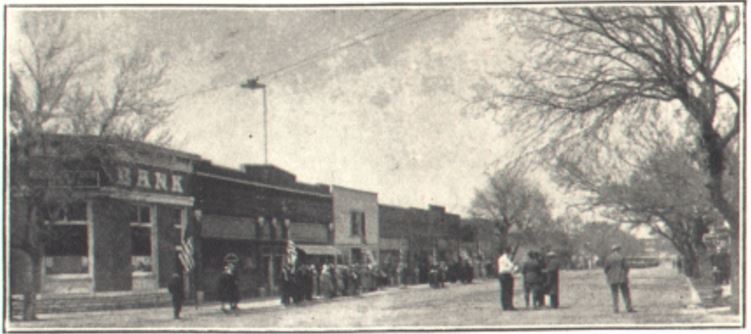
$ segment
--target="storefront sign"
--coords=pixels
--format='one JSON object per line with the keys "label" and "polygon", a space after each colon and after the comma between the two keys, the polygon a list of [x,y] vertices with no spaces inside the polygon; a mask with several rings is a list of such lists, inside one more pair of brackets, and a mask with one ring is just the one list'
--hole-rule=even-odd
{"label": "storefront sign", "polygon": [[118,166],[116,184],[122,186],[139,188],[145,190],[150,190],[184,194],[184,176],[164,171],[155,171],[142,167],[138,167]]}

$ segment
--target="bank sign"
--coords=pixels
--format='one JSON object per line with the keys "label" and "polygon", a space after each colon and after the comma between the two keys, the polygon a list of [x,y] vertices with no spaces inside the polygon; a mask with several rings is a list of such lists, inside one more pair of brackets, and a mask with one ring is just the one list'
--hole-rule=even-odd
{"label": "bank sign", "polygon": [[185,175],[166,170],[158,170],[151,168],[139,166],[116,166],[115,184],[122,187],[133,188],[140,190],[158,192],[165,192],[177,194],[185,194]]}

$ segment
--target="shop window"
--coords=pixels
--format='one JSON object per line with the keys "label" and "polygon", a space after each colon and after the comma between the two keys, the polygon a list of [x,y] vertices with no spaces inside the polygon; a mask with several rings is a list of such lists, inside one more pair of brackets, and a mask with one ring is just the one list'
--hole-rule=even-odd
{"label": "shop window", "polygon": [[131,252],[131,265],[134,273],[142,272],[143,273],[153,272],[152,255],[152,208],[148,206],[132,206],[130,212]]}
{"label": "shop window", "polygon": [[85,274],[89,272],[88,243],[88,231],[86,202],[77,202],[62,208],[54,221],[47,221],[48,226],[44,233],[45,243],[45,252],[44,261],[45,271],[47,275],[64,274]]}

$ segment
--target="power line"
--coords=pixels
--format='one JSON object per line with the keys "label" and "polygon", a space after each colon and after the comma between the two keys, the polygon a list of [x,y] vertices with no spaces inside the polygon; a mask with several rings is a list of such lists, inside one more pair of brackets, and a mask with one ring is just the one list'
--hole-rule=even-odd
{"label": "power line", "polygon": [[[210,87],[187,93],[182,94],[175,97],[175,101],[188,97],[193,97],[202,95],[217,91],[226,88],[232,87],[236,85],[236,83],[232,83],[218,86]],[[312,54],[307,56],[302,60],[309,60],[313,57],[323,53],[329,51],[337,46],[336,44],[317,51]],[[280,72],[301,64],[301,62],[297,62],[291,65],[284,65],[261,76],[265,76],[271,73]],[[354,34],[347,35],[342,39],[346,40],[338,44],[344,43],[348,39],[361,34],[373,31],[375,29],[363,29]],[[402,11],[398,11],[382,19],[378,25],[382,26],[387,22],[402,13]],[[322,25],[316,30],[319,30],[324,26]],[[411,18],[418,14],[414,14]]]}
{"label": "power line", "polygon": [[[342,41],[338,43],[322,49],[318,50],[299,60],[291,64],[280,67],[262,74],[261,77],[266,77],[295,67],[319,56],[320,55],[324,55],[328,52],[332,51],[343,44],[351,42],[352,38],[363,34],[370,33],[376,29],[372,28],[370,29],[364,29],[356,33],[345,36]],[[380,21],[379,26],[384,26],[386,22],[397,16],[403,12],[397,12],[393,14]],[[413,17],[419,13],[411,16],[405,20],[405,21]]]}
{"label": "power line", "polygon": [[[274,78],[280,76],[277,74],[313,61],[332,56],[334,53],[386,34],[400,28],[413,25],[446,13],[448,11],[444,10],[434,14],[424,16],[410,22],[410,20],[420,15],[420,13],[417,13],[400,22],[396,23],[385,29],[345,43],[341,43],[337,46],[332,47],[322,50],[294,63],[268,72],[259,76],[261,77]],[[325,54],[319,56],[320,52]]]}
{"label": "power line", "polygon": [[[350,41],[345,41],[317,51],[302,59],[291,64],[283,66],[259,75],[258,77],[264,77],[268,79],[279,77],[281,73],[308,63],[334,55],[337,52],[357,45],[364,42],[384,35],[400,28],[414,25],[444,14],[449,10],[443,10],[436,13],[423,16],[414,20],[410,20],[421,15],[420,11],[403,20],[395,23],[383,29]],[[190,96],[196,96],[206,94],[226,88],[232,87],[237,85],[235,82],[229,84],[207,88],[193,92],[182,94],[175,98],[177,100]],[[382,26],[386,22],[402,13],[400,11],[385,18],[380,24]],[[375,29],[370,29],[355,34],[357,36]]]}

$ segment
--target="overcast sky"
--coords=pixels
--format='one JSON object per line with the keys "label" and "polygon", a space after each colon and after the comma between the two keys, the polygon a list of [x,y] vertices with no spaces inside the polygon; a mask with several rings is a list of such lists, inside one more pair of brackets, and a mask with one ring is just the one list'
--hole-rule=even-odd
{"label": "overcast sky", "polygon": [[[169,94],[180,96],[170,123],[175,148],[201,155],[215,163],[236,168],[244,163],[263,163],[262,93],[240,88],[240,83],[257,75],[268,87],[269,162],[297,175],[300,182],[333,184],[377,192],[381,203],[425,208],[428,204],[444,205],[451,211],[465,215],[476,189],[483,186],[488,175],[514,152],[490,116],[464,108],[473,93],[472,87],[490,72],[502,69],[513,52],[520,52],[511,39],[498,31],[507,8],[392,8],[358,8],[272,9],[264,8],[162,9],[145,8],[106,10],[97,8],[71,11],[76,27],[86,30],[92,40],[107,44],[110,49],[128,49],[139,43],[153,43],[168,52],[172,61]],[[10,15],[11,33],[15,15]]]}

